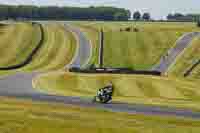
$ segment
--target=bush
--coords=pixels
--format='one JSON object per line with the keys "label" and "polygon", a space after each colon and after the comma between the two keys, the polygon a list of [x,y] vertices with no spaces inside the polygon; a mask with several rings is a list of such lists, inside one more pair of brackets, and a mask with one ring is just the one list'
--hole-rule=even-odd
{"label": "bush", "polygon": [[125,29],[126,32],[131,32],[131,27],[128,27],[126,28]]}
{"label": "bush", "polygon": [[133,31],[135,32],[139,32],[139,29],[138,28],[134,28]]}
{"label": "bush", "polygon": [[0,22],[0,27],[4,27],[8,25],[7,24],[1,23]]}
{"label": "bush", "polygon": [[197,23],[197,26],[200,27],[200,19]]}
{"label": "bush", "polygon": [[90,66],[89,64],[89,69],[97,68],[96,67],[96,65],[95,64],[91,64]]}

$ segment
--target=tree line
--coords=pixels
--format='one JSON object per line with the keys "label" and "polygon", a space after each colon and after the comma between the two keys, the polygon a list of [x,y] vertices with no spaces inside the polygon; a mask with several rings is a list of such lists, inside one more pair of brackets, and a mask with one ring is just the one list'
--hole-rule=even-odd
{"label": "tree line", "polygon": [[167,19],[167,20],[172,21],[191,21],[196,22],[200,20],[200,14],[185,14],[179,13],[175,13],[173,14],[168,14]]}
{"label": "tree line", "polygon": [[34,6],[26,6],[18,5],[20,6],[6,5],[0,5],[0,18],[1,20],[6,19],[18,19],[47,20],[51,19],[54,20],[109,20],[124,21],[129,20],[131,16],[131,12],[130,11],[123,8],[107,7],[90,7],[86,8],[76,7],[67,7],[47,6],[40,6],[42,7]]}
{"label": "tree line", "polygon": [[[110,7],[93,7],[93,6],[85,8],[81,7],[67,7],[47,6],[42,6],[22,5],[0,5],[0,20],[10,19],[21,20],[94,20],[115,21],[126,21],[132,18],[137,21],[147,21],[152,20],[151,15],[149,12],[142,13],[138,11],[134,12],[132,16],[130,11],[126,9],[122,8]],[[189,14],[175,13],[173,14],[168,14],[167,19],[169,21],[195,21],[195,22],[200,20],[200,14]]]}

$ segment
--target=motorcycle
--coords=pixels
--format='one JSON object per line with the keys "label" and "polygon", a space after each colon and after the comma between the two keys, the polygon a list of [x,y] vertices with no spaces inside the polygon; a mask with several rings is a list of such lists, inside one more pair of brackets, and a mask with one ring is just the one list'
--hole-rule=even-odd
{"label": "motorcycle", "polygon": [[97,102],[105,104],[111,101],[112,100],[113,90],[113,85],[112,84],[107,86],[103,88],[102,88],[97,91],[97,95],[93,98],[93,102]]}

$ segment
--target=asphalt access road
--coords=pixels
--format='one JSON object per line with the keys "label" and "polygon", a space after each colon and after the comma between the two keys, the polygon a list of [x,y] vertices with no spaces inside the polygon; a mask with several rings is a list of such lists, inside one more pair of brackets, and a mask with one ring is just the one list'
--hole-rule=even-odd
{"label": "asphalt access road", "polygon": [[153,70],[158,71],[164,74],[165,73],[167,72],[169,68],[175,61],[177,56],[183,52],[183,50],[189,46],[191,41],[195,38],[195,37],[200,36],[200,32],[191,32],[193,33],[188,33],[184,35],[180,38],[178,40],[177,39],[176,46],[170,49],[167,53],[167,54],[162,57],[158,64],[159,65],[156,65],[153,69]]}

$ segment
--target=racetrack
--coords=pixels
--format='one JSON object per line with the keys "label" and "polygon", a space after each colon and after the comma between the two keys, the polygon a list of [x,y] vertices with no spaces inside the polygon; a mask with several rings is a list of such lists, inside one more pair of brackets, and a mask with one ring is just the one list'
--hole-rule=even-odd
{"label": "racetrack", "polygon": [[[69,97],[50,95],[44,94],[46,93],[39,92],[32,87],[32,78],[36,76],[39,73],[17,73],[16,75],[8,76],[1,79],[0,80],[0,96],[4,96],[20,98],[25,99],[31,99],[35,101],[55,102],[69,104],[85,107],[89,107],[103,109],[116,112],[121,112],[134,113],[132,114],[138,113],[150,115],[169,115],[178,117],[182,117],[200,119],[200,112],[195,112],[188,110],[183,110],[174,108],[160,107],[141,105],[129,104],[123,103],[101,104],[91,103],[91,99],[75,97]],[[78,53],[77,53],[69,67],[75,66],[77,67],[81,67],[81,66],[86,64],[89,60],[91,48],[90,47],[87,40],[83,34],[79,30],[74,27],[71,29],[76,34],[78,41],[79,39],[79,44]],[[67,24],[66,28],[72,28],[68,25]]]}

